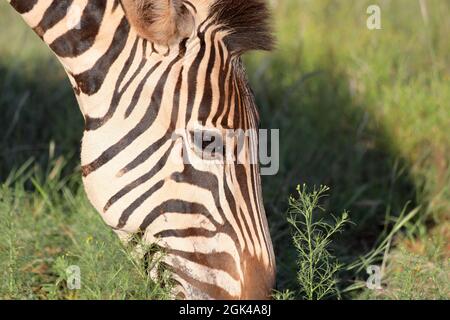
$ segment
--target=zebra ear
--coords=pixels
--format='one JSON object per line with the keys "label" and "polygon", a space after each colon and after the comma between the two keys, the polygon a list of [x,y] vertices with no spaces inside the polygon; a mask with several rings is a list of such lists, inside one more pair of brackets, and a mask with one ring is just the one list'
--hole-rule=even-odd
{"label": "zebra ear", "polygon": [[150,41],[163,45],[170,45],[180,41],[182,39],[190,36],[193,29],[194,23],[193,17],[187,8],[183,5],[182,0],[121,0],[126,15],[131,25],[140,36]]}

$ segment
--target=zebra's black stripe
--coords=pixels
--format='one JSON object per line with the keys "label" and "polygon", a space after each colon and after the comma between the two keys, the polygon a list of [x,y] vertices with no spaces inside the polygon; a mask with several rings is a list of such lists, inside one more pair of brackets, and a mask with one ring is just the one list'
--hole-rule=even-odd
{"label": "zebra's black stripe", "polygon": [[127,41],[130,28],[126,18],[123,18],[114,35],[113,41],[107,51],[95,64],[91,69],[79,74],[73,76],[78,86],[83,93],[87,95],[93,95],[99,91],[112,65],[117,59],[124,48]]}
{"label": "zebra's black stripe", "polygon": [[23,14],[24,14],[31,11],[34,7],[37,4],[38,0],[11,0],[10,4],[12,5],[12,6],[18,13]]}
{"label": "zebra's black stripe", "polygon": [[68,9],[69,9],[73,2],[73,0],[53,0],[49,8],[45,12],[43,17],[38,26],[34,28],[34,31],[42,38],[46,31],[55,26],[59,22],[64,19],[67,14]]}
{"label": "zebra's black stripe", "polygon": [[91,48],[93,45],[100,28],[103,17],[105,13],[107,2],[106,0],[89,0],[89,1],[82,14],[80,22],[80,27],[76,26],[58,38],[49,45],[56,55],[62,58],[73,58],[79,56]]}

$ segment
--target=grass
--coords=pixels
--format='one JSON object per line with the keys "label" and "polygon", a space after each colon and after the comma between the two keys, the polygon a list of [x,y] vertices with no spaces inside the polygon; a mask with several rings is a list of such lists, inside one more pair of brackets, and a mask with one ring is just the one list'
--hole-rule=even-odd
{"label": "grass", "polygon": [[343,266],[339,263],[330,251],[330,247],[334,238],[343,231],[344,228],[349,221],[348,213],[344,211],[339,217],[333,217],[332,223],[328,222],[322,218],[317,218],[317,210],[321,209],[319,203],[329,190],[330,188],[323,186],[310,192],[305,185],[297,187],[298,197],[291,197],[289,200],[289,215],[287,220],[294,230],[293,242],[297,252],[297,281],[299,285],[299,291],[298,296],[308,300],[321,300],[330,297],[334,297],[338,296],[338,290],[337,277]]}
{"label": "grass", "polygon": [[[346,267],[364,257],[388,238],[374,263],[383,266],[382,290],[359,289],[342,292],[342,299],[450,299],[449,280],[450,144],[450,72],[449,3],[441,0],[378,0],[382,15],[382,30],[371,31],[366,28],[366,8],[374,1],[304,0],[272,1],[279,49],[272,53],[254,53],[245,58],[265,128],[280,128],[280,173],[263,179],[264,197],[278,264],[277,289],[288,299],[297,288],[298,257],[286,217],[289,196],[299,184],[331,186],[332,193],[320,204],[328,212],[349,211],[353,223],[331,243],[330,252]],[[9,32],[0,33],[0,125],[5,130],[0,142],[0,244],[0,298],[90,298],[137,299],[166,298],[168,294],[146,278],[88,203],[80,186],[78,151],[82,130],[82,119],[65,75],[46,48],[3,1],[0,5],[0,27]],[[74,292],[65,288],[64,269],[71,264],[80,265],[82,272],[82,289]],[[357,286],[369,276],[360,267],[338,273],[342,287]],[[416,214],[390,239],[389,232],[412,213]]]}
{"label": "grass", "polygon": [[[88,203],[77,177],[61,177],[65,163],[61,157],[51,162],[51,170],[49,174],[43,175],[41,171],[31,167],[32,161],[22,167],[20,171],[10,175],[10,180],[1,186],[0,218],[2,222],[0,226],[1,239],[0,250],[0,297],[4,299],[169,299],[169,291],[152,282],[144,271],[143,265],[132,258],[132,254],[124,248],[113,233],[105,227],[99,215]],[[70,290],[67,286],[68,277],[67,268],[73,265],[79,266],[81,273],[81,290]],[[28,181],[32,182],[35,192],[27,191],[25,187]]]}

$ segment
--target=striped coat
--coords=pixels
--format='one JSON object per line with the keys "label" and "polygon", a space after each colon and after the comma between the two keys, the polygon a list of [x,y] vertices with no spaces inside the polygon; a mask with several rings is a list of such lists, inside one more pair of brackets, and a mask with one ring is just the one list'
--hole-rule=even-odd
{"label": "striped coat", "polygon": [[[189,299],[267,299],[274,284],[275,262],[262,199],[259,166],[252,158],[258,147],[257,135],[248,135],[239,143],[228,132],[249,132],[259,127],[258,115],[240,58],[247,50],[270,49],[272,42],[267,23],[268,13],[263,0],[9,0],[11,4],[54,53],[66,70],[85,120],[85,129],[81,151],[83,181],[88,197],[92,204],[123,241],[135,244],[137,249],[148,244],[156,244],[164,253],[163,262],[172,272],[179,296]],[[222,148],[212,152],[202,139],[198,142],[197,135],[222,143]],[[231,161],[216,161],[225,157],[231,154]]]}

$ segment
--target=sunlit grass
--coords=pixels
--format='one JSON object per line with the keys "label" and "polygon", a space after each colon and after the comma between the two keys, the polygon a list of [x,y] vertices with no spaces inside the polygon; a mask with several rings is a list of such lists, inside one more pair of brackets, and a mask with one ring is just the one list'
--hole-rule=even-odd
{"label": "sunlit grass", "polygon": [[[395,217],[406,211],[418,210],[415,220],[410,222],[403,230],[410,242],[427,243],[429,237],[449,243],[448,233],[433,233],[434,226],[448,225],[450,206],[450,136],[446,128],[450,127],[450,82],[449,55],[450,40],[444,34],[450,30],[449,3],[437,0],[423,1],[425,13],[417,0],[378,1],[382,14],[382,30],[372,31],[366,28],[366,8],[374,2],[366,1],[349,2],[336,0],[310,1],[274,1],[278,48],[271,54],[257,54],[247,59],[264,126],[281,129],[281,169],[277,178],[267,176],[264,180],[266,206],[269,211],[276,249],[284,247],[291,241],[281,214],[287,207],[287,197],[300,181],[312,185],[327,184],[334,190],[325,206],[331,211],[349,210],[356,225],[349,235],[344,234],[345,243],[336,248],[342,258],[349,261],[368,252],[384,230],[394,223]],[[280,288],[289,288],[295,275],[295,253],[278,256]],[[440,265],[448,263],[444,247],[439,247],[440,255],[426,256],[423,252],[418,255],[428,263]],[[397,239],[386,257],[393,269],[402,255],[395,250],[408,240]],[[430,298],[438,297],[423,287],[423,297]],[[402,290],[401,277],[397,277],[396,287]],[[383,291],[375,296],[383,298]]]}
{"label": "sunlit grass", "polygon": [[[8,299],[166,299],[170,297],[168,290],[151,281],[143,265],[132,258],[132,253],[123,247],[114,233],[105,225],[96,211],[90,206],[80,185],[78,176],[62,177],[61,174],[65,164],[62,157],[52,161],[49,174],[25,165],[20,171],[11,175],[8,183],[4,184],[0,190],[0,251],[0,298]],[[81,288],[77,290],[70,290],[67,285],[69,275],[67,268],[73,265],[80,267]],[[29,192],[23,187],[27,180],[33,182],[34,192]]]}

